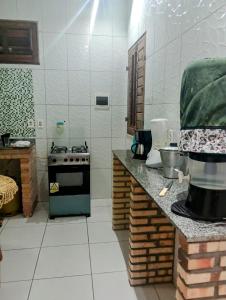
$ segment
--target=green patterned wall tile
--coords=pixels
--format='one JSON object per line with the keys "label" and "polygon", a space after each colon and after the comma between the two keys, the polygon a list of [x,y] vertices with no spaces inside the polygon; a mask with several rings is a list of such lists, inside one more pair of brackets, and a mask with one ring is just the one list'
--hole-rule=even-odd
{"label": "green patterned wall tile", "polygon": [[28,128],[28,120],[32,120],[35,121],[33,94],[32,74],[32,70],[28,69],[20,69],[0,68],[0,134],[10,132],[11,136],[18,137],[35,137],[35,128]]}

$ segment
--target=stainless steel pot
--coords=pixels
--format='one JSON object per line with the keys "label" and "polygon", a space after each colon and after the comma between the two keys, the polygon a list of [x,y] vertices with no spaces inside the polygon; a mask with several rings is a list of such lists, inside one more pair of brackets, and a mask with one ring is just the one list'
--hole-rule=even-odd
{"label": "stainless steel pot", "polygon": [[177,179],[178,177],[178,172],[174,170],[177,169],[181,171],[185,174],[187,174],[187,156],[184,155],[179,152],[177,147],[166,147],[159,150],[160,152],[163,168],[163,176],[167,178],[173,179]]}

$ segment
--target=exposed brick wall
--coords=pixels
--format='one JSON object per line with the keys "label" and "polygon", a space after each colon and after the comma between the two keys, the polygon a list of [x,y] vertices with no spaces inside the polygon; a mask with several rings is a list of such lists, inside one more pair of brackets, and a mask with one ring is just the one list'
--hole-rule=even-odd
{"label": "exposed brick wall", "polygon": [[154,202],[148,197],[146,193],[133,177],[131,177],[130,225],[129,229],[130,233],[130,238],[129,242],[130,246],[129,255],[129,276],[130,284],[134,286],[155,283],[171,282],[173,275],[174,246],[175,234],[175,230],[168,219],[163,214]]}
{"label": "exposed brick wall", "polygon": [[128,229],[129,225],[129,217],[130,195],[130,176],[128,172],[118,159],[114,156],[113,163],[113,198],[113,218],[112,222],[114,231],[115,230],[119,230]]}
{"label": "exposed brick wall", "polygon": [[181,234],[179,237],[180,246],[179,253],[178,270],[177,291],[176,300],[194,299],[198,300],[201,299],[205,300],[216,299],[226,299],[226,241],[215,241],[196,243],[189,243]]}

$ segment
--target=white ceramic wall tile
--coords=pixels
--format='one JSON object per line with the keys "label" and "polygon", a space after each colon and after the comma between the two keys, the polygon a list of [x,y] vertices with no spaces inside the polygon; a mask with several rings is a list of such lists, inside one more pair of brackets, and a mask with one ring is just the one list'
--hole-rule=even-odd
{"label": "white ceramic wall tile", "polygon": [[33,89],[34,103],[37,104],[45,104],[45,77],[44,70],[34,70],[32,71],[33,83]]}
{"label": "white ceramic wall tile", "polygon": [[36,167],[38,171],[47,171],[47,158],[44,158],[36,157]]}
{"label": "white ceramic wall tile", "polygon": [[69,109],[70,133],[69,131],[70,138],[82,138],[90,137],[90,106],[70,106]]}
{"label": "white ceramic wall tile", "polygon": [[1,282],[19,281],[26,280],[30,280],[33,278],[36,262],[38,258],[39,249],[26,249],[24,250],[16,250],[4,251],[3,254],[4,258],[2,262],[1,263]]}
{"label": "white ceramic wall tile", "polygon": [[68,77],[69,83],[68,81],[69,89],[69,104],[72,105],[90,105],[90,73],[86,71],[69,71],[68,73]]}
{"label": "white ceramic wall tile", "polygon": [[65,32],[66,24],[66,6],[64,1],[58,0],[49,0],[47,1],[43,1],[43,30],[47,32]]}
{"label": "white ceramic wall tile", "polygon": [[87,35],[77,35],[67,34],[67,38],[68,58],[68,69],[71,70],[89,70],[90,66],[89,55],[89,47],[90,43],[89,36]]}
{"label": "white ceramic wall tile", "polygon": [[36,279],[47,278],[60,277],[80,275],[86,275],[90,274],[90,270],[89,253],[88,245],[75,245],[73,246],[66,246],[52,247],[42,248],[40,253],[39,258],[36,269],[34,278]]}
{"label": "white ceramic wall tile", "polygon": [[105,207],[110,206],[111,208],[112,204],[112,199],[91,199],[91,206],[92,208],[97,207]]}
{"label": "white ceramic wall tile", "polygon": [[0,293],[0,298],[4,300],[11,300],[16,298],[18,300],[24,300],[28,299],[29,290],[30,290],[31,281],[22,281],[20,282],[13,282],[3,283],[1,284]]}
{"label": "white ceramic wall tile", "polygon": [[161,48],[165,43],[166,45],[166,11],[167,3],[165,2],[161,2],[157,3],[156,1],[156,7],[154,8],[155,12],[154,17],[154,25],[155,23],[154,30],[154,36],[155,40],[154,44],[155,46],[155,50],[157,50]]}
{"label": "white ceramic wall tile", "polygon": [[37,21],[38,23],[38,29],[39,31],[42,30],[43,23],[42,20],[42,9],[43,1],[31,0],[18,0],[17,3],[17,12],[18,18],[24,20],[28,20]]}
{"label": "white ceramic wall tile", "polygon": [[145,105],[147,104],[151,104],[152,102],[153,93],[152,84],[152,80],[151,76],[154,76],[154,72],[153,74],[152,69],[153,60],[150,56],[146,61],[145,70],[145,102],[144,100]]}
{"label": "white ceramic wall tile", "polygon": [[128,74],[125,70],[124,72],[113,72],[112,75],[112,105],[127,105],[127,78]]}
{"label": "white ceramic wall tile", "polygon": [[90,26],[91,6],[92,1],[82,0],[66,0],[67,8],[67,24],[66,28],[68,33],[85,34],[89,34]]}
{"label": "white ceramic wall tile", "polygon": [[69,141],[69,147],[81,145],[84,145],[85,141],[88,147],[88,151],[91,151],[91,139],[86,137],[87,138],[82,137],[80,138],[70,138]]}
{"label": "white ceramic wall tile", "polygon": [[93,138],[95,139],[91,139],[91,168],[111,168],[112,163],[111,154],[111,138]]}
{"label": "white ceramic wall tile", "polygon": [[91,62],[91,70],[94,71],[111,71],[112,69],[112,37],[104,36],[93,36],[92,35],[90,44]]}
{"label": "white ceramic wall tile", "polygon": [[146,17],[146,56],[147,58],[151,56],[149,55],[152,55],[155,49],[155,39],[154,35],[155,31],[154,29],[155,27],[153,15],[150,8],[147,10]]}
{"label": "white ceramic wall tile", "polygon": [[128,59],[127,48],[127,42],[128,44],[127,38],[123,37],[113,37],[113,71],[118,71],[125,72],[126,70],[127,63]]}
{"label": "white ceramic wall tile", "polygon": [[103,137],[111,137],[111,108],[108,109],[110,110],[100,110],[96,109],[93,105],[93,107],[91,107],[91,136],[92,138]]}
{"label": "white ceramic wall tile", "polygon": [[113,9],[113,36],[123,37],[127,37],[128,29],[128,22],[129,16],[131,9],[132,1],[128,0],[120,1],[122,0],[114,0]]}
{"label": "white ceramic wall tile", "polygon": [[178,37],[181,33],[182,29],[182,19],[183,21],[185,11],[184,10],[184,6],[181,0],[171,0],[169,4],[166,9],[166,42],[169,42],[173,40]]}
{"label": "white ceramic wall tile", "polygon": [[[112,15],[113,1],[100,0],[96,2],[98,3],[97,12],[95,16],[94,12],[95,12],[94,8],[92,8],[91,17],[91,29],[90,27],[91,34],[98,35],[105,35],[112,36]],[[93,1],[94,5],[95,1]]]}
{"label": "white ceramic wall tile", "polygon": [[1,0],[0,3],[0,18],[5,19],[16,19],[17,15],[17,0]]}
{"label": "white ceramic wall tile", "polygon": [[183,25],[182,27],[183,31],[184,31],[190,28],[195,24],[196,24],[205,18],[209,16],[215,11],[219,8],[226,4],[224,0],[209,0],[201,1],[197,0],[193,0],[191,1],[185,1],[183,7],[184,12],[183,17]]}
{"label": "white ceramic wall tile", "polygon": [[99,198],[97,199],[110,198],[111,196],[111,179],[112,181],[111,174],[111,170],[109,169],[94,169],[92,170],[91,171],[91,190],[92,198]]}
{"label": "white ceramic wall tile", "polygon": [[164,102],[164,98],[165,78],[165,48],[163,48],[151,57],[151,72],[152,92],[152,97],[153,103],[160,103]]}
{"label": "white ceramic wall tile", "polygon": [[38,183],[38,201],[49,201],[49,197],[48,182],[48,175],[47,171],[37,171]]}
{"label": "white ceramic wall tile", "polygon": [[68,88],[67,77],[67,73],[66,71],[52,70],[47,70],[45,75],[46,85],[46,103],[49,104],[67,105],[68,103]]}
{"label": "white ceramic wall tile", "polygon": [[125,138],[126,132],[127,123],[125,120],[125,119],[127,116],[127,107],[125,106],[112,106],[112,110],[111,108],[112,114],[112,137]]}
{"label": "white ceramic wall tile", "polygon": [[126,141],[125,138],[112,138],[112,150],[122,150],[127,149],[126,145]]}
{"label": "white ceramic wall tile", "polygon": [[47,140],[45,139],[36,139],[36,157],[43,158],[47,158]]}
{"label": "white ceramic wall tile", "polygon": [[[110,222],[112,218],[112,207],[110,206],[92,206],[91,209],[91,215],[87,220],[88,223],[105,222]],[[94,200],[93,198],[92,201]]]}
{"label": "white ceramic wall tile", "polygon": [[64,299],[71,300],[76,298],[80,300],[93,300],[92,289],[92,281],[90,276],[75,276],[77,277],[59,278],[54,278],[50,279],[38,280],[33,281],[31,290],[29,300],[33,300],[46,299],[53,300],[51,299],[58,300]]}
{"label": "white ceramic wall tile", "polygon": [[[35,123],[36,129],[36,137],[39,138],[46,138],[47,134],[46,133],[46,128],[47,124],[46,121],[46,105],[35,105],[35,115],[36,125]],[[37,121],[40,120],[44,121],[43,122],[43,128],[40,128],[39,129]]]}
{"label": "white ceramic wall tile", "polygon": [[94,105],[95,105],[96,100],[96,96],[102,96],[100,95],[108,96],[110,97],[110,101],[111,103],[112,87],[112,72],[91,72],[91,104]]}
{"label": "white ceramic wall tile", "polygon": [[45,68],[48,69],[55,69],[59,70],[60,69],[65,70],[67,67],[67,58],[66,43],[66,39],[64,34],[56,33],[45,33],[43,34],[44,44],[44,52]]}
{"label": "white ceramic wall tile", "polygon": [[181,58],[180,39],[176,39],[171,43],[167,45],[166,50],[166,54],[165,75],[165,95],[164,99],[165,103],[178,103],[179,106],[180,94],[180,87],[181,89],[180,82],[181,84],[180,75],[180,66]]}
{"label": "white ceramic wall tile", "polygon": [[[68,119],[68,106],[58,105],[47,105],[47,137],[50,138],[54,139],[55,138],[67,138],[68,136],[68,126],[69,128]],[[59,132],[57,129],[57,124],[56,126],[57,121],[65,121],[64,130],[62,134],[60,130]]]}

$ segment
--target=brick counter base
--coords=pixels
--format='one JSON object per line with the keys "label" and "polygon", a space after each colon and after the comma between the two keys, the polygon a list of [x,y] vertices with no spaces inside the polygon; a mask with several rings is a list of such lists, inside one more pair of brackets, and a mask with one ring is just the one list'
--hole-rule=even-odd
{"label": "brick counter base", "polygon": [[199,300],[222,299],[226,300],[226,241],[219,241],[196,243],[188,243],[184,237],[180,234],[179,241],[180,245],[179,254],[178,270],[177,289],[176,300],[194,299]]}
{"label": "brick counter base", "polygon": [[118,230],[129,229],[130,234],[129,241],[129,281],[132,286],[143,285],[154,283],[172,282],[173,270],[174,251],[175,229],[170,222],[152,200],[149,198],[144,190],[128,172],[118,159],[114,156],[113,163],[113,217],[112,222],[114,230]]}
{"label": "brick counter base", "polygon": [[131,177],[130,212],[130,225],[129,229],[130,233],[129,243],[130,247],[129,252],[129,281],[132,286],[154,283],[172,282],[173,272],[174,248],[175,230],[169,221],[153,201],[148,197],[146,193],[133,177]]}
{"label": "brick counter base", "polygon": [[130,176],[128,172],[118,159],[114,156],[113,163],[113,217],[112,222],[114,231],[115,230],[123,230],[128,229],[129,225],[129,217],[130,195]]}

